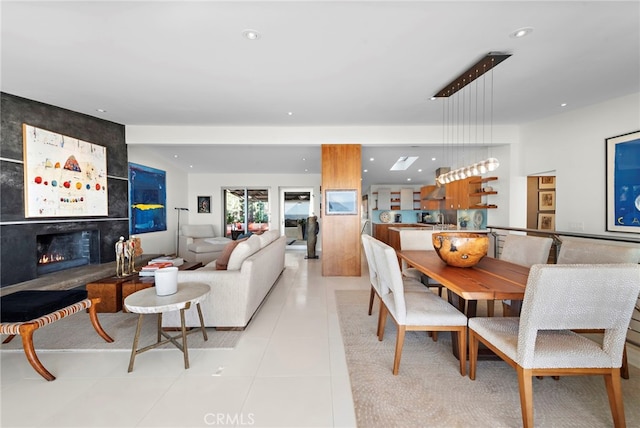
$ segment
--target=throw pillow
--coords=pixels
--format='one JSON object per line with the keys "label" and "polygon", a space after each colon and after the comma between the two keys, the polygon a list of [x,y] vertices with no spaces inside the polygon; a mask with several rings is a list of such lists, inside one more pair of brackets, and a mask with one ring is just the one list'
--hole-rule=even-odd
{"label": "throw pillow", "polygon": [[231,255],[238,244],[248,239],[249,238],[241,239],[240,240],[230,241],[224,248],[221,255],[215,260],[216,270],[227,270],[228,263]]}
{"label": "throw pillow", "polygon": [[237,246],[233,251],[229,259],[227,269],[230,270],[239,270],[241,266],[245,259],[260,250],[260,240],[258,235],[253,235]]}

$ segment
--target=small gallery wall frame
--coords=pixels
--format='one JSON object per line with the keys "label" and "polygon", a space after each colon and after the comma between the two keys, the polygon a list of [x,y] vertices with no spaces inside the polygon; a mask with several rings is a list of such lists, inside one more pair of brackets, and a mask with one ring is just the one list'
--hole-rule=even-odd
{"label": "small gallery wall frame", "polygon": [[555,231],[555,213],[538,213],[538,230],[544,230]]}
{"label": "small gallery wall frame", "polygon": [[556,177],[554,176],[540,176],[538,179],[538,188],[541,189],[555,189],[556,185],[555,181]]}
{"label": "small gallery wall frame", "polygon": [[325,190],[325,199],[326,215],[353,215],[358,214],[358,199],[357,201],[358,194],[357,190],[347,189],[349,190]]}
{"label": "small gallery wall frame", "polygon": [[197,212],[200,213],[211,213],[211,196],[198,196],[197,199]]}
{"label": "small gallery wall frame", "polygon": [[606,230],[610,231],[640,234],[640,130],[630,133],[605,139],[606,149]]}
{"label": "small gallery wall frame", "polygon": [[556,205],[555,201],[556,197],[555,195],[555,191],[539,191],[539,211],[555,211],[555,207]]}

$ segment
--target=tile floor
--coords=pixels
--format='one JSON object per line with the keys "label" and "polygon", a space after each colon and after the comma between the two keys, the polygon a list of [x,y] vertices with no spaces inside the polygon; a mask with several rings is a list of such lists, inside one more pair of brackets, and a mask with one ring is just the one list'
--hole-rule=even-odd
{"label": "tile floor", "polygon": [[58,377],[54,382],[46,382],[32,369],[22,353],[1,353],[1,406],[0,427],[196,427],[217,426],[326,427],[352,427],[356,425],[349,380],[335,306],[334,289],[368,289],[368,274],[358,278],[321,277],[321,260],[305,260],[306,249],[293,247],[286,252],[286,267],[281,277],[233,350],[190,350],[190,369],[184,370],[181,352],[155,350],[139,355],[132,373],[127,373],[129,352],[48,352],[38,355],[45,366]]}
{"label": "tile floor", "polygon": [[[155,350],[138,356],[133,373],[127,373],[129,352],[49,352],[40,354],[41,361],[58,377],[54,382],[46,382],[30,367],[21,353],[1,353],[0,427],[208,427],[232,426],[279,427],[352,427],[356,425],[350,386],[336,311],[334,293],[336,289],[369,289],[366,265],[362,277],[321,277],[321,260],[304,260],[304,247],[287,249],[285,270],[270,295],[245,331],[238,345],[232,350],[190,350],[191,369],[184,370],[181,352]],[[638,351],[630,353],[630,363],[639,365]]]}

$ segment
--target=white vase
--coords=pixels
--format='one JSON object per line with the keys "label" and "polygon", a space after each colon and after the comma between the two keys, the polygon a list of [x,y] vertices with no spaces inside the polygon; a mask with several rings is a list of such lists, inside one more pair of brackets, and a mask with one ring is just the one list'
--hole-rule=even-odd
{"label": "white vase", "polygon": [[177,279],[178,267],[167,267],[159,269],[155,272],[155,283],[156,293],[158,296],[162,296],[171,295],[177,292]]}

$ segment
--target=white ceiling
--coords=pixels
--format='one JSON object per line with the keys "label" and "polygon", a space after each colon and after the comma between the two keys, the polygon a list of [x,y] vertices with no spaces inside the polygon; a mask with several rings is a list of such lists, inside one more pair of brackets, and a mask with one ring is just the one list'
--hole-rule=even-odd
{"label": "white ceiling", "polygon": [[[430,101],[430,97],[489,51],[513,54],[493,71],[493,124],[520,124],[640,91],[640,2],[636,1],[504,1],[500,2],[422,1],[137,1],[42,1],[1,1],[1,91],[127,125],[260,126],[296,127],[311,126],[431,126],[443,124],[442,100]],[[320,172],[320,147],[279,146],[276,140],[268,147],[247,146],[181,147],[180,165],[187,168],[190,161],[207,159],[212,172],[261,173]],[[415,170],[442,153],[440,147],[371,147],[363,145],[363,169],[371,156],[383,172],[400,156],[419,155]],[[373,169],[367,175],[368,184],[406,182],[405,175],[374,175]],[[533,33],[519,40],[508,35],[520,27],[533,27]],[[249,41],[241,35],[248,28],[259,31],[260,39]],[[158,153],[175,153],[176,147],[164,147]],[[239,154],[243,162],[228,162]]]}

